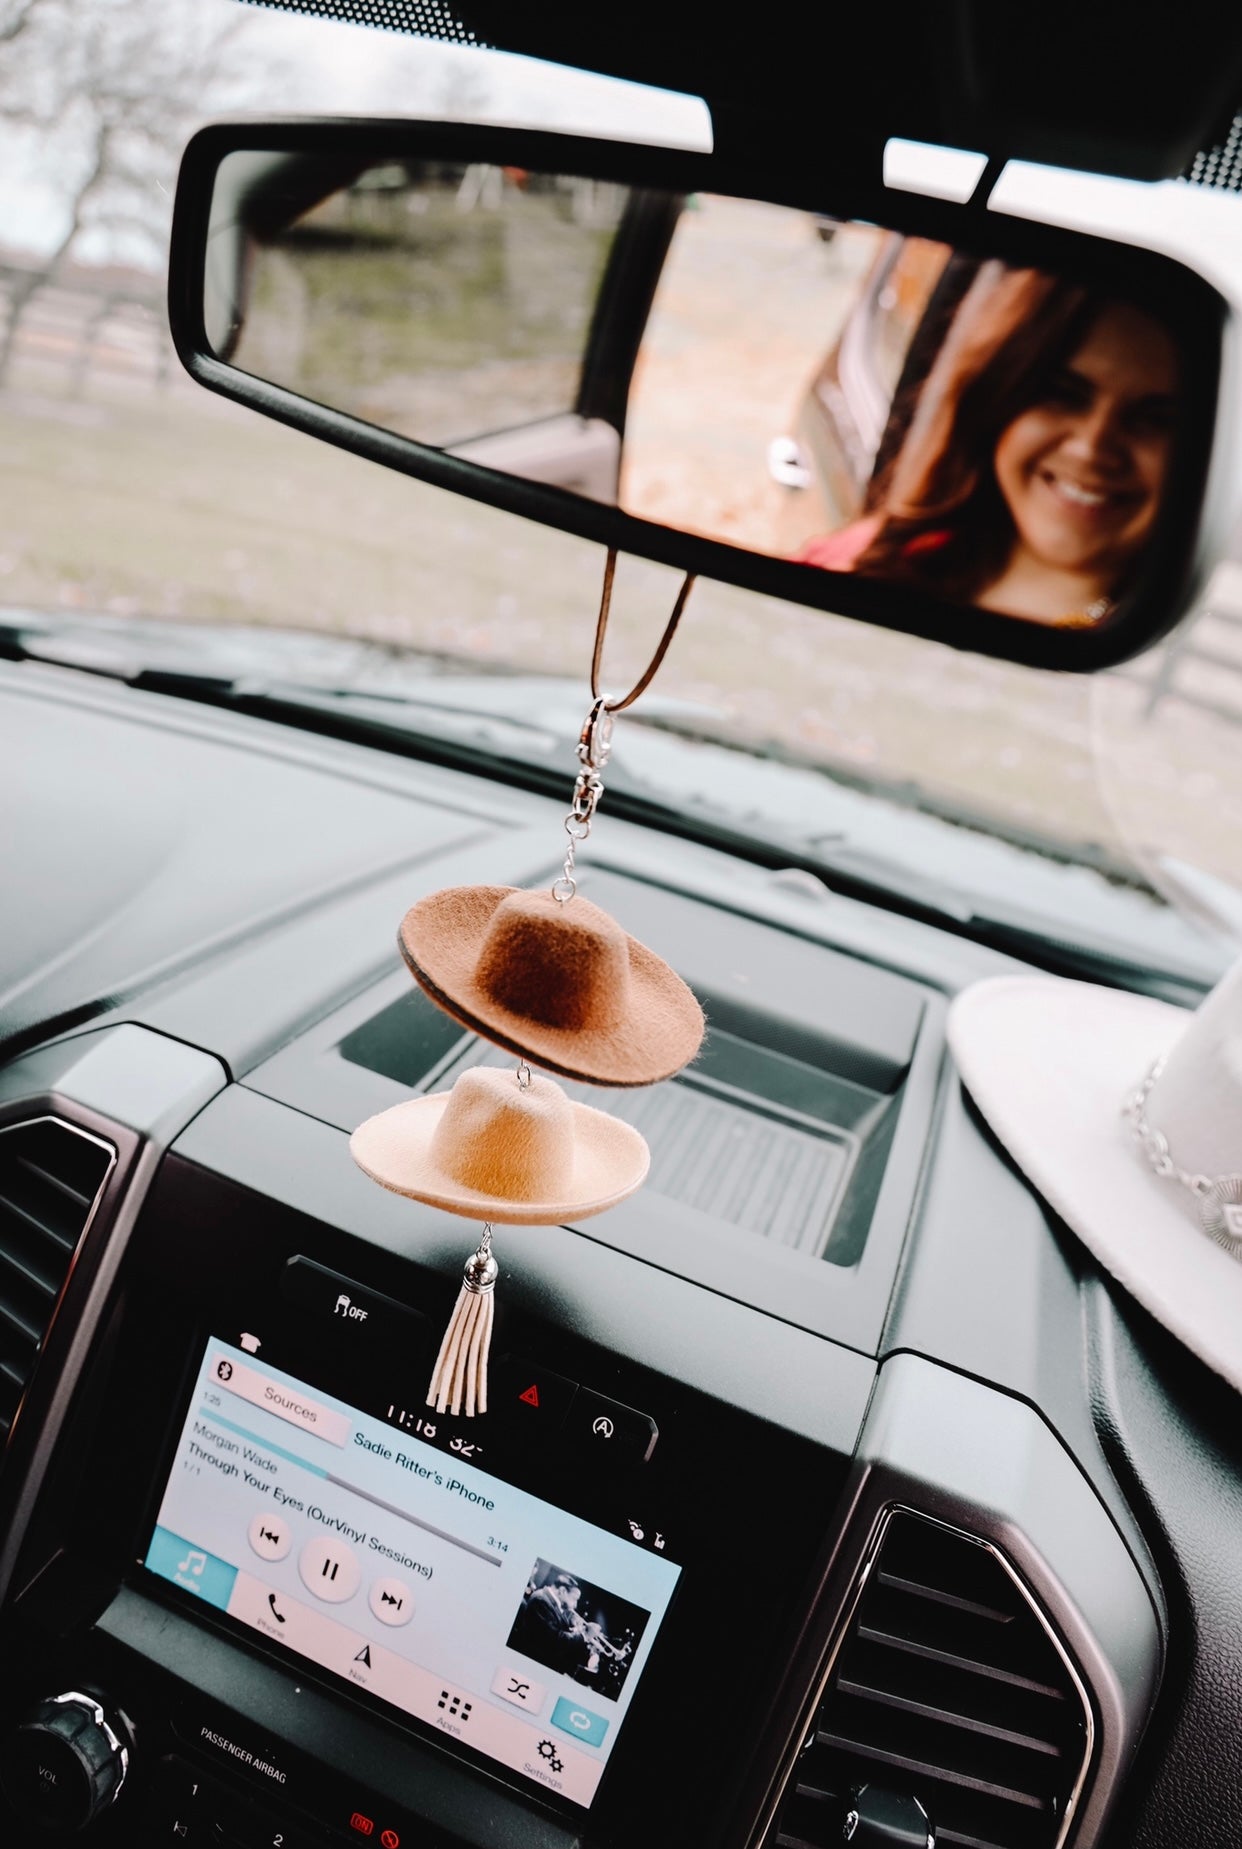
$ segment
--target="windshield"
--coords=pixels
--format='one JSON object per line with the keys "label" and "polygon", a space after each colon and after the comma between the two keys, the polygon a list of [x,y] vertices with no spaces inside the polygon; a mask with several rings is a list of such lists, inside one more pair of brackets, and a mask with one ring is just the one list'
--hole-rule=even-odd
{"label": "windshield", "polygon": [[[198,123],[237,111],[378,114],[480,117],[703,146],[711,135],[701,103],[494,53],[409,43],[365,28],[263,13],[225,0],[95,0],[85,11],[54,0],[9,0],[0,7],[0,292],[0,622],[163,623],[186,624],[186,652],[205,629],[348,638],[461,680],[457,707],[480,703],[498,726],[509,707],[519,757],[530,676],[561,689],[552,705],[562,718],[582,706],[603,562],[600,548],[433,489],[317,443],[202,391],[182,374],[169,344],[162,294],[168,222],[180,149]],[[1169,643],[1123,669],[1089,679],[1032,672],[702,581],[651,697],[622,726],[686,740],[684,751],[631,752],[631,773],[672,812],[711,809],[737,826],[819,850],[845,839],[855,866],[900,858],[909,877],[1038,913],[1062,939],[1089,930],[1079,888],[1049,886],[1050,868],[1089,868],[1103,885],[1138,896],[1129,952],[1149,929],[1153,964],[1167,949],[1163,904],[1181,906],[1204,929],[1200,979],[1211,980],[1242,920],[1242,672],[1242,547],[1216,572],[1201,607]],[[1025,169],[1006,178],[1008,205],[1160,244],[1211,272],[1237,237],[1242,200],[1177,183],[1146,189]],[[645,662],[677,593],[675,573],[627,559],[619,571],[605,677],[626,684]],[[922,283],[909,255],[876,284],[874,366],[891,374],[898,327]],[[374,653],[360,683],[346,656],[313,654],[285,651],[270,672],[320,688],[374,686]],[[882,802],[882,811],[823,812],[777,770]],[[894,837],[891,816],[939,817],[953,826],[934,838]],[[975,851],[988,838],[1006,844],[1003,859]],[[874,259],[842,245],[843,264]]]}

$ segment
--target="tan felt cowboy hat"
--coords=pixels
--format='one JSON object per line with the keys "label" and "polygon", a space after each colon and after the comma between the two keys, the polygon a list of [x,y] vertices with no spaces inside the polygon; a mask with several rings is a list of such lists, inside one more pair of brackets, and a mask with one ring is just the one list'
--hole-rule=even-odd
{"label": "tan felt cowboy hat", "polygon": [[948,1037],[963,1081],[993,1131],[1045,1199],[1131,1295],[1215,1370],[1242,1391],[1242,973],[1239,962],[1196,1012],[1078,982],[1041,977],[1001,977],[984,981],[961,993],[949,1013]]}
{"label": "tan felt cowboy hat", "polygon": [[562,1076],[597,1084],[643,1087],[673,1075],[696,1056],[704,1030],[703,1012],[691,991],[660,957],[626,933],[610,915],[580,895],[560,904],[550,893],[499,886],[469,886],[438,891],[418,902],[405,917],[398,932],[401,952],[417,982],[442,1009],[479,1035]]}
{"label": "tan felt cowboy hat", "polygon": [[646,1177],[651,1156],[640,1132],[601,1111],[571,1101],[554,1081],[533,1074],[524,1085],[513,1072],[479,1066],[465,1070],[450,1090],[400,1104],[364,1122],[352,1135],[349,1148],[355,1161],[373,1179],[389,1189],[464,1217],[514,1225],[554,1225],[599,1214],[633,1193]]}

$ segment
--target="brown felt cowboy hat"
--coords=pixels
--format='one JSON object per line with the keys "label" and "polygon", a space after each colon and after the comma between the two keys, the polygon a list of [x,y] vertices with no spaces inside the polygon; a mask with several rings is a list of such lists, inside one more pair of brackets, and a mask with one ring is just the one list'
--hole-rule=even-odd
{"label": "brown felt cowboy hat", "polygon": [[644,1086],[672,1076],[696,1056],[704,1030],[703,1012],[690,989],[656,954],[630,935],[607,913],[580,894],[561,904],[547,890],[529,891],[499,885],[443,889],[419,901],[405,916],[398,935],[401,952],[417,982],[444,1011],[484,1038],[565,1077],[603,1085]]}
{"label": "brown felt cowboy hat", "polygon": [[352,1135],[349,1151],[363,1171],[386,1188],[464,1217],[512,1225],[554,1225],[602,1213],[635,1191],[646,1177],[651,1157],[639,1131],[599,1110],[571,1101],[553,1080],[534,1075],[523,1081],[512,1072],[477,1065],[464,1071],[450,1090],[397,1105],[363,1123]]}

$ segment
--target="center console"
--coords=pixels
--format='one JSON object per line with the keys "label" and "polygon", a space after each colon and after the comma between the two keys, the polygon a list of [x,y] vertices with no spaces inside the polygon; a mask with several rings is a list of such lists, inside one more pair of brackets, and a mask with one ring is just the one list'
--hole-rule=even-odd
{"label": "center console", "polygon": [[[123,1023],[65,1039],[0,1068],[0,1326],[13,1322],[25,1373],[0,1341],[0,1430],[13,1409],[0,1486],[0,1843],[293,1849],[373,1842],[387,1849],[804,1849],[889,1827],[931,1817],[940,1840],[1043,1849],[1088,1849],[1099,1837],[1149,1714],[1160,1658],[1158,1617],[1131,1524],[1073,1387],[1080,1362],[1076,1290],[1036,1205],[983,1140],[942,1071],[944,998],[931,985],[668,889],[609,875],[591,888],[644,940],[666,945],[707,1002],[713,1035],[690,1074],[606,1106],[640,1120],[654,1159],[643,1193],[583,1227],[503,1228],[487,1414],[457,1421],[428,1409],[425,1391],[471,1238],[463,1223],[374,1186],[348,1158],[350,1127],[416,1091],[442,1088],[489,1052],[419,999],[401,970],[340,988],[234,1074],[173,1031]],[[303,975],[326,996],[320,944]]]}
{"label": "center console", "polygon": [[848,1457],[601,1348],[515,1303],[498,1317],[488,1414],[467,1422],[427,1409],[425,1385],[453,1292],[448,1280],[173,1155],[166,1160],[129,1248],[119,1305],[28,1532],[4,1654],[39,1666],[24,1688],[6,1687],[5,1800],[26,1828],[60,1841],[85,1824],[99,1843],[456,1844],[681,1843],[714,1838],[744,1779],[759,1723],[776,1704],[844,1482]]}

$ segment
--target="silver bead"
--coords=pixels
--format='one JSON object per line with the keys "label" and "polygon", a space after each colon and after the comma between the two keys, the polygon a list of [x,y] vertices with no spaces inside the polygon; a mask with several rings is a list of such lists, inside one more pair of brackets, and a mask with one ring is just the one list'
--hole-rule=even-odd
{"label": "silver bead", "polygon": [[499,1266],[490,1252],[484,1253],[480,1251],[473,1254],[465,1263],[463,1274],[463,1285],[467,1290],[477,1293],[484,1293],[494,1288],[499,1275]]}

